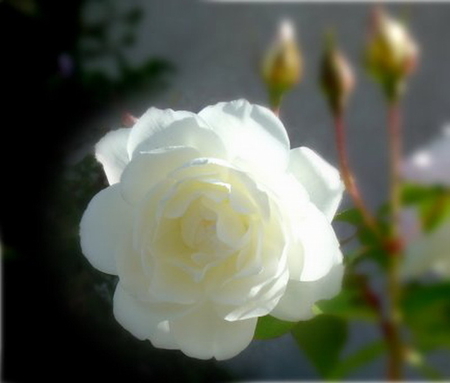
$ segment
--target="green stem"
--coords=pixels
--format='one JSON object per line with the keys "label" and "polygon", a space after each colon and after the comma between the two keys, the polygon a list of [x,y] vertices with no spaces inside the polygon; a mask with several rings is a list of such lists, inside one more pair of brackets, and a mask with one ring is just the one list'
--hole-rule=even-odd
{"label": "green stem", "polygon": [[269,101],[271,109],[276,116],[279,117],[282,99],[284,93],[285,92],[279,89],[273,87],[269,89]]}
{"label": "green stem", "polygon": [[400,110],[398,102],[394,101],[389,103],[388,125],[390,145],[390,203],[392,218],[388,248],[389,253],[388,272],[388,298],[389,296],[387,317],[389,328],[389,337],[388,341],[389,349],[389,355],[388,376],[390,380],[401,380],[403,375],[404,354],[401,333],[401,319],[400,301],[401,297],[400,264],[402,252],[402,245],[400,229],[401,195],[400,169],[402,149],[401,130]]}

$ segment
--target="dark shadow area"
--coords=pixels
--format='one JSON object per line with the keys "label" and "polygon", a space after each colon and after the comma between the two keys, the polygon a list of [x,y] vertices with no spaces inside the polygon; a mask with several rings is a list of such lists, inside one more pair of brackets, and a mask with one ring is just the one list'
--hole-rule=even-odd
{"label": "dark shadow area", "polygon": [[[176,351],[155,350],[149,342],[139,342],[119,326],[112,315],[112,294],[117,280],[93,269],[81,254],[78,233],[79,220],[88,202],[105,184],[103,172],[91,154],[77,164],[67,167],[63,164],[73,148],[72,139],[83,132],[89,121],[100,113],[109,114],[116,123],[120,123],[121,115],[131,107],[130,97],[144,92],[147,103],[151,103],[152,96],[169,86],[174,73],[174,65],[161,58],[151,58],[136,68],[127,63],[123,51],[134,44],[137,27],[143,16],[141,8],[133,7],[125,12],[115,9],[112,1],[97,1],[106,16],[95,23],[83,24],[81,14],[86,1],[12,1],[0,2],[0,45],[2,53],[0,64],[0,81],[2,93],[2,177],[1,228],[3,275],[3,304],[2,379],[9,382],[64,381],[126,381],[203,382],[229,380],[229,376],[214,363],[192,360]],[[89,60],[103,59],[116,68],[114,76],[89,66]],[[112,42],[106,31],[119,25],[124,33]]]}

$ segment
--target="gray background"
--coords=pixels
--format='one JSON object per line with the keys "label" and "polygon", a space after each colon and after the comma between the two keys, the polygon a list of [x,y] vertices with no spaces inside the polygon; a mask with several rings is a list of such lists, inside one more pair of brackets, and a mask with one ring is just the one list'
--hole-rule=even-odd
{"label": "gray background", "polygon": [[[145,11],[145,18],[140,27],[138,42],[127,54],[136,65],[154,55],[170,60],[177,67],[177,73],[169,89],[149,101],[147,106],[198,111],[205,106],[221,101],[245,98],[254,103],[267,104],[265,89],[259,78],[260,56],[272,39],[280,19],[287,17],[297,26],[297,36],[303,52],[305,71],[300,85],[287,96],[282,106],[281,117],[289,133],[293,147],[303,145],[314,149],[332,163],[337,164],[333,130],[329,113],[318,86],[317,73],[324,33],[331,25],[336,29],[340,45],[353,65],[357,80],[357,87],[351,99],[347,115],[348,129],[348,143],[352,165],[363,193],[371,206],[375,207],[385,200],[387,191],[387,175],[386,112],[379,89],[366,75],[361,65],[361,59],[371,5],[326,3],[308,4],[235,4],[199,2],[180,0],[138,1]],[[404,13],[408,15],[412,32],[421,47],[421,57],[418,70],[409,83],[409,91],[404,100],[404,120],[405,152],[409,152],[437,134],[445,123],[450,120],[450,4],[388,4],[388,9],[397,15]],[[286,379],[313,378],[317,375],[288,335],[272,341],[254,342],[239,356],[224,363],[245,379]],[[79,158],[87,152],[101,135],[112,128],[107,116],[101,116],[91,123],[89,134],[76,142],[72,160]],[[352,327],[351,341],[345,352],[349,352],[370,339],[375,339],[380,335],[373,327],[359,324]],[[383,376],[384,361],[377,361],[358,373],[353,377],[364,379]],[[114,74],[115,68],[112,62],[99,61],[86,64],[91,68],[102,68]],[[139,116],[145,109],[146,101],[141,98],[134,100],[135,109],[129,111]],[[85,9],[84,18],[95,19],[101,11],[93,4]],[[343,207],[350,202],[345,198]],[[125,1],[117,6],[126,6]],[[437,355],[437,360],[445,358]]]}
{"label": "gray background", "polygon": [[[212,3],[181,0],[136,1],[145,11],[144,19],[139,27],[137,43],[126,54],[137,65],[149,57],[163,57],[175,65],[177,73],[169,89],[161,95],[148,101],[148,105],[142,107],[143,99],[136,100],[137,109],[130,111],[138,116],[148,106],[198,111],[205,106],[221,101],[245,98],[251,102],[267,105],[265,89],[259,77],[261,55],[273,39],[279,20],[289,18],[296,26],[299,43],[302,49],[305,69],[302,81],[285,99],[280,116],[289,133],[293,147],[303,145],[311,147],[332,162],[336,162],[333,131],[330,116],[318,85],[318,65],[322,49],[324,32],[330,27],[335,28],[340,45],[352,64],[357,78],[357,86],[351,99],[347,115],[348,129],[348,143],[353,166],[363,189],[372,203],[377,204],[385,199],[386,186],[384,170],[387,166],[385,125],[386,113],[379,89],[366,74],[361,64],[371,4],[307,3]],[[410,21],[410,28],[421,49],[419,68],[411,79],[404,103],[405,152],[409,152],[440,131],[445,122],[450,121],[450,4],[427,4],[413,3],[389,5],[387,9],[396,15],[405,15]],[[115,73],[114,62],[97,61],[86,64],[91,68],[100,68]],[[95,19],[101,11],[93,3],[85,8],[84,16],[86,20]],[[103,123],[97,124],[105,131],[110,128]],[[128,7],[125,2],[116,2],[118,7]]]}

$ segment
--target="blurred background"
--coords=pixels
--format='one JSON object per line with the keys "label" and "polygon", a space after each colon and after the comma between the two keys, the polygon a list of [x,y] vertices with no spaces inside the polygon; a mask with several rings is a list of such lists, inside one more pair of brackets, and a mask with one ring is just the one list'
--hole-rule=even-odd
{"label": "blurred background", "polygon": [[[299,86],[286,96],[280,116],[290,135],[292,147],[303,145],[311,147],[332,163],[337,163],[331,118],[318,85],[318,69],[325,30],[335,27],[340,45],[352,63],[357,77],[357,86],[347,112],[349,156],[363,192],[372,208],[385,201],[387,190],[386,112],[379,89],[364,72],[361,63],[371,4],[308,3],[266,4],[211,3],[191,0],[144,1],[94,0],[73,1],[1,0],[0,5],[0,88],[2,92],[2,182],[1,219],[3,305],[2,372],[4,381],[63,381],[67,379],[147,381],[181,381],[198,382],[244,380],[316,379],[318,374],[288,335],[271,341],[255,341],[241,355],[225,362],[191,360],[177,351],[155,350],[149,343],[136,340],[117,324],[112,316],[111,299],[116,280],[93,269],[82,256],[79,248],[78,225],[82,213],[93,195],[106,186],[106,180],[92,155],[94,144],[108,131],[119,127],[125,111],[139,117],[149,106],[197,111],[216,102],[244,98],[254,103],[267,105],[266,90],[260,78],[261,56],[272,41],[280,20],[287,17],[295,24],[305,66],[304,76]],[[412,151],[438,134],[450,117],[450,4],[387,4],[388,11],[406,19],[421,48],[421,56],[418,71],[412,78],[404,104],[405,153]],[[364,323],[355,323],[351,329],[347,353],[371,339],[379,337],[377,329]],[[384,361],[378,360],[353,374],[356,380],[384,379]],[[449,375],[448,352],[434,355],[434,367]],[[409,379],[418,378],[413,372],[408,372]]]}

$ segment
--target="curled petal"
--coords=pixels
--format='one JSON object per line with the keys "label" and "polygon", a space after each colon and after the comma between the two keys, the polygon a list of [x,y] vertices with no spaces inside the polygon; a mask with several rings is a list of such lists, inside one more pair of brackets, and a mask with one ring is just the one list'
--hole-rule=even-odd
{"label": "curled petal", "polygon": [[238,100],[230,102],[223,102],[207,107],[199,112],[199,116],[217,133],[222,140],[232,162],[238,158],[244,165],[249,166],[262,172],[273,171],[284,171],[287,165],[290,145],[286,130],[281,122],[269,109],[256,105],[252,105],[245,100]]}
{"label": "curled petal", "polygon": [[122,172],[130,160],[127,150],[127,144],[131,129],[126,128],[123,128],[107,133],[97,144],[95,148],[95,154],[98,161],[102,164],[109,183],[111,185],[119,182]]}
{"label": "curled petal", "polygon": [[205,156],[215,156],[221,158],[225,158],[226,154],[221,140],[198,116],[192,113],[183,111],[175,112],[172,110],[160,110],[152,107],[148,112],[143,115],[132,129],[128,142],[127,150],[131,159],[139,153],[169,147],[180,146],[189,147],[197,149]]}
{"label": "curled petal", "polygon": [[120,191],[119,184],[115,184],[101,191],[92,199],[83,215],[80,225],[80,235],[82,252],[94,267],[106,273],[113,274],[117,274],[116,259],[116,253],[125,235],[128,234],[131,227],[132,213],[131,209],[122,198]]}
{"label": "curled petal", "polygon": [[[326,275],[333,266],[342,262],[342,254],[339,248],[339,243],[332,227],[326,218],[314,205],[310,204],[309,211],[302,219],[297,222],[297,234],[300,239],[303,249],[303,268],[300,277],[300,281],[314,281],[319,279]],[[295,256],[295,254],[290,254],[290,256]]]}
{"label": "curled petal", "polygon": [[301,147],[291,150],[290,155],[289,170],[305,188],[309,194],[311,200],[325,215],[330,222],[333,218],[342,198],[344,187],[338,171],[321,157],[311,150],[305,147]]}
{"label": "curled petal", "polygon": [[170,109],[161,110],[157,108],[152,107],[138,119],[133,128],[127,144],[127,149],[129,157],[132,158],[138,146],[146,142],[154,135],[158,132],[164,130],[174,122],[181,119],[193,117],[193,113],[185,111],[174,111]]}
{"label": "curled petal", "polygon": [[289,281],[285,292],[275,309],[269,314],[281,320],[291,321],[306,320],[313,317],[312,306],[318,301],[324,299],[330,299],[340,292],[344,268],[342,264],[338,264],[333,266],[329,273],[318,280],[311,282],[294,281],[294,280]]}
{"label": "curled petal", "polygon": [[263,284],[262,285],[257,293],[259,299],[250,299],[237,306],[221,304],[216,304],[215,307],[217,313],[226,320],[232,321],[253,318],[255,318],[269,314],[277,305],[284,293],[288,282],[289,274],[285,268],[279,275]]}

